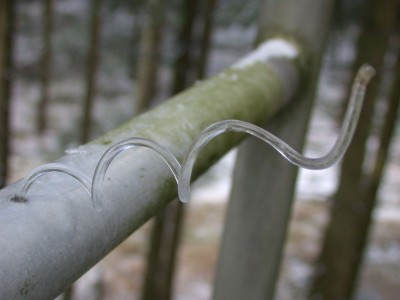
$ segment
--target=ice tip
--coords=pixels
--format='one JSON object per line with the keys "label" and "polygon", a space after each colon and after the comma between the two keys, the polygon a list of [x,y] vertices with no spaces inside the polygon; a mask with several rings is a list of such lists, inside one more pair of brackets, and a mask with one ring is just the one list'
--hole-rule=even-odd
{"label": "ice tip", "polygon": [[21,203],[27,203],[28,201],[26,197],[19,195],[14,195],[14,196],[10,198],[10,202]]}
{"label": "ice tip", "polygon": [[184,204],[189,202],[191,200],[190,189],[189,187],[189,190],[180,190],[182,187],[179,186],[179,183],[178,186],[178,198],[180,202]]}
{"label": "ice tip", "polygon": [[98,211],[102,209],[103,208],[103,204],[102,202],[100,203],[93,202],[92,205],[94,209]]}
{"label": "ice tip", "polygon": [[367,84],[368,84],[371,79],[376,73],[375,69],[370,65],[368,64],[363,64],[359,69],[357,74],[357,78],[360,82],[361,83],[366,85]]}

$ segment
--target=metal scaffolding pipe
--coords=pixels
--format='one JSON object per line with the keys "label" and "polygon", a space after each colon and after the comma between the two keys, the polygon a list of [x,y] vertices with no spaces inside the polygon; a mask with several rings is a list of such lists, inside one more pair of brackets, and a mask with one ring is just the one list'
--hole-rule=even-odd
{"label": "metal scaffolding pipe", "polygon": [[[176,186],[171,172],[156,154],[144,148],[137,148],[121,155],[111,166],[102,190],[105,205],[100,209],[93,208],[87,191],[73,179],[60,173],[46,174],[33,184],[29,191],[27,203],[12,203],[8,200],[15,194],[18,183],[13,184],[0,191],[0,299],[51,299],[57,296],[176,196]],[[299,75],[298,64],[300,51],[295,44],[282,40],[269,40],[240,62],[212,79],[199,83],[154,109],[133,119],[124,125],[96,140],[71,151],[57,161],[80,171],[91,177],[101,156],[111,144],[125,138],[135,136],[152,139],[166,147],[181,161],[195,138],[206,127],[214,122],[226,119],[238,119],[260,125],[280,109],[296,90]],[[227,134],[212,142],[202,153],[195,167],[195,175],[199,175],[242,139],[243,135]]]}

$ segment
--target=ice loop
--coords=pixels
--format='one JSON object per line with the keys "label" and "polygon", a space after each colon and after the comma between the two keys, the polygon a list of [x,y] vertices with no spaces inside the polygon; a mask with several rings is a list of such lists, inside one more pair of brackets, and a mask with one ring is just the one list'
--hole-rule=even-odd
{"label": "ice loop", "polygon": [[50,164],[45,164],[35,169],[27,176],[25,178],[20,185],[18,192],[10,199],[13,202],[20,202],[24,203],[28,201],[27,194],[28,190],[33,183],[40,177],[47,173],[56,172],[64,173],[74,178],[80,182],[91,196],[91,191],[92,181],[89,177],[77,169],[73,168],[57,163],[48,163]]}
{"label": "ice loop", "polygon": [[350,144],[356,128],[362,107],[367,85],[375,72],[370,65],[362,65],[354,80],[348,106],[339,135],[333,147],[326,155],[316,158],[305,157],[280,139],[269,132],[253,124],[238,120],[225,120],[214,123],[201,132],[192,145],[181,165],[173,154],[163,146],[154,141],[138,137],[134,137],[123,140],[111,146],[100,159],[96,167],[92,180],[79,170],[58,164],[46,164],[34,170],[22,181],[15,195],[10,200],[14,202],[27,202],[29,198],[27,194],[29,188],[38,177],[50,172],[60,172],[68,174],[78,180],[90,194],[93,206],[98,208],[103,206],[102,187],[106,173],[112,161],[121,153],[133,147],[147,147],[156,152],[165,162],[171,170],[178,185],[178,196],[181,202],[188,202],[190,198],[190,184],[193,167],[200,152],[214,137],[229,131],[247,133],[261,140],[275,148],[279,153],[291,163],[299,167],[316,170],[330,167],[342,157]]}

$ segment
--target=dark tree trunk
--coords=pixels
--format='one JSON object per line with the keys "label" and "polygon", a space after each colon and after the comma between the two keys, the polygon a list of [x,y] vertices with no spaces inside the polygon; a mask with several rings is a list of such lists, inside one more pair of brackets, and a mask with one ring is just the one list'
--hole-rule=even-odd
{"label": "dark tree trunk", "polygon": [[[181,202],[177,202],[158,214],[155,218],[155,225],[153,229],[149,253],[147,271],[142,300],[150,300],[163,299],[167,300],[172,299],[172,286],[177,250],[180,238],[181,223],[184,213],[184,208]],[[183,0],[181,7],[182,21],[177,41],[177,53],[174,65],[174,77],[171,92],[171,94],[175,94],[183,90],[190,82],[189,75],[190,77],[191,60],[190,58],[193,45],[193,28],[195,17],[197,0],[193,1],[189,0]]]}
{"label": "dark tree trunk", "polygon": [[13,77],[12,71],[13,65],[13,40],[15,9],[15,1],[9,0],[2,0],[0,3],[0,188],[2,188],[6,183],[8,172],[9,143],[10,135],[9,113],[10,105],[12,77]]}
{"label": "dark tree trunk", "polygon": [[[142,300],[165,299],[167,300],[172,298],[173,291],[172,290],[175,266],[185,210],[181,202],[176,201],[171,204],[162,212],[156,216],[155,224],[152,233],[151,243],[149,253],[147,271]],[[205,69],[202,65],[207,63],[209,49],[212,32],[212,14],[204,19],[202,28],[201,43],[201,51],[196,66],[194,66],[194,50],[195,44],[194,25],[199,15],[197,14],[199,2],[191,0],[184,0],[182,3],[182,19],[181,30],[178,37],[177,44],[178,51],[174,66],[174,80],[172,86],[171,93],[175,94],[181,91],[194,82],[198,75],[204,76]],[[206,12],[211,12],[215,6],[215,0],[211,0],[207,2]]]}
{"label": "dark tree trunk", "polygon": [[171,92],[172,96],[180,92],[187,87],[192,84],[194,80],[191,76],[193,48],[194,46],[194,34],[193,28],[195,23],[196,13],[198,5],[198,0],[183,0],[181,6],[182,22],[180,30],[176,44],[177,44],[177,53],[176,58],[174,64],[174,77]]}
{"label": "dark tree trunk", "polygon": [[385,54],[387,50],[389,36],[394,25],[397,11],[399,7],[398,1],[393,0],[369,1],[367,5],[366,16],[358,42],[355,68],[366,61],[377,69],[378,75],[369,86],[359,124],[352,143],[343,159],[339,185],[331,212],[331,219],[327,227],[321,251],[317,263],[314,282],[310,294],[311,299],[351,299],[354,292],[369,223],[368,219],[374,207],[373,203],[368,204],[365,200],[365,177],[363,167],[366,151],[366,143],[369,136],[376,99],[378,94],[379,74],[381,74]]}
{"label": "dark tree trunk", "polygon": [[141,4],[134,12],[133,19],[134,17],[133,25],[131,33],[131,38],[128,56],[129,71],[128,72],[129,77],[136,79],[138,66],[139,54],[140,47],[139,43],[141,36],[142,29],[143,25],[142,26],[143,21],[142,20],[143,10]]}
{"label": "dark tree trunk", "polygon": [[46,129],[47,121],[46,115],[49,98],[49,84],[51,64],[52,54],[51,39],[53,24],[53,0],[45,0],[43,3],[43,26],[42,31],[43,41],[43,45],[41,61],[41,96],[38,107],[38,111],[37,132],[42,133]]}
{"label": "dark tree trunk", "polygon": [[211,37],[213,33],[214,25],[215,13],[217,4],[217,0],[207,0],[202,2],[203,6],[201,12],[202,12],[200,16],[202,25],[202,30],[200,38],[200,47],[198,57],[196,62],[197,66],[197,78],[202,79],[206,77],[207,71],[207,66],[210,49],[211,41]]}
{"label": "dark tree trunk", "polygon": [[[89,46],[86,59],[86,70],[85,77],[86,91],[83,106],[83,113],[82,130],[80,139],[80,143],[84,144],[89,141],[92,125],[92,119],[93,99],[95,95],[95,85],[98,63],[99,57],[98,50],[100,42],[99,40],[101,25],[101,16],[102,0],[91,0],[90,14],[91,12],[89,27]],[[63,300],[72,300],[74,289],[72,284],[63,294]]]}
{"label": "dark tree trunk", "polygon": [[[396,122],[399,108],[400,96],[400,51],[397,57],[397,62],[395,68],[394,79],[388,101],[388,105],[386,114],[384,118],[384,122],[379,136],[380,138],[380,144],[376,154],[374,168],[368,180],[368,186],[364,198],[364,202],[366,202],[369,207],[369,214],[367,215],[366,226],[362,226],[366,230],[368,230],[368,225],[371,221],[371,213],[374,207],[378,190],[387,161],[389,149],[396,126]],[[368,232],[367,231],[362,235],[366,237]]]}
{"label": "dark tree trunk", "polygon": [[95,94],[95,85],[99,56],[98,49],[99,51],[100,38],[101,18],[101,14],[102,0],[91,0],[91,13],[89,29],[89,47],[86,60],[86,68],[85,79],[86,89],[84,101],[83,106],[83,119],[82,132],[80,142],[85,143],[90,139],[90,135],[92,126],[92,113],[93,101]]}
{"label": "dark tree trunk", "polygon": [[140,113],[147,109],[156,94],[158,79],[158,69],[160,61],[160,55],[162,40],[162,33],[164,21],[165,0],[152,0],[147,2],[146,12],[146,21],[143,27],[140,45],[140,53],[138,63],[137,88],[138,89],[136,101],[137,105],[137,112]]}
{"label": "dark tree trunk", "polygon": [[183,219],[184,209],[183,205],[176,200],[171,203],[155,217],[153,228],[151,234],[150,248],[148,252],[146,275],[142,298],[144,300],[172,299],[173,290],[172,290],[177,251],[180,240]]}

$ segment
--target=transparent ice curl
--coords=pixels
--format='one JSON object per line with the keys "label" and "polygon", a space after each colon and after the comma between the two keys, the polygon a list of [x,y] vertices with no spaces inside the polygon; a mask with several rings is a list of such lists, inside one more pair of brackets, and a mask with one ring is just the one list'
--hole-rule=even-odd
{"label": "transparent ice curl", "polygon": [[93,202],[101,206],[103,202],[102,195],[100,191],[104,181],[106,173],[112,161],[121,153],[131,148],[140,146],[149,148],[156,152],[166,163],[169,167],[178,183],[178,180],[181,167],[180,164],[175,157],[169,150],[157,143],[151,140],[137,137],[133,137],[121,141],[115,144],[108,149],[103,155],[99,161],[94,173],[92,187],[91,191]]}
{"label": "transparent ice curl", "polygon": [[29,175],[25,177],[16,193],[9,201],[15,202],[19,202],[23,203],[27,202],[27,194],[28,190],[33,183],[40,177],[48,173],[57,172],[64,173],[74,178],[80,182],[91,196],[91,192],[92,180],[88,176],[79,170],[59,163],[48,163],[50,164],[45,164],[33,170]]}
{"label": "transparent ice curl", "polygon": [[376,73],[370,65],[363,65],[358,71],[353,84],[348,106],[339,135],[332,149],[324,156],[317,158],[306,157],[295,150],[283,141],[264,129],[250,123],[238,120],[226,120],[214,123],[202,131],[191,147],[183,162],[182,166],[170,151],[156,142],[145,138],[135,137],[123,140],[113,145],[104,153],[96,167],[92,180],[79,170],[58,164],[46,164],[34,170],[26,177],[17,193],[12,197],[11,201],[18,202],[26,202],[28,189],[37,178],[49,172],[63,172],[77,179],[91,195],[93,207],[98,208],[103,207],[103,202],[101,190],[108,169],[112,161],[121,153],[133,147],[147,147],[156,152],[167,164],[173,174],[178,186],[178,198],[185,203],[190,200],[190,186],[191,176],[194,164],[201,150],[216,136],[229,131],[247,133],[269,144],[291,163],[299,167],[316,170],[330,167],[342,157],[350,144],[356,128],[362,107],[367,85],[371,78]]}

